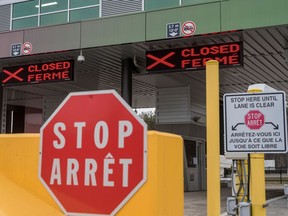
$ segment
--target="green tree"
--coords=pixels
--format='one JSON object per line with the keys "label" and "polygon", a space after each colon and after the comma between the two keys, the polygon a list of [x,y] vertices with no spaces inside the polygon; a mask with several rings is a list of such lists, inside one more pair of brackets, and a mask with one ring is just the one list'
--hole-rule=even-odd
{"label": "green tree", "polygon": [[156,117],[155,112],[151,111],[147,112],[140,112],[142,113],[138,114],[140,118],[141,117],[147,125],[148,130],[155,130],[156,126]]}

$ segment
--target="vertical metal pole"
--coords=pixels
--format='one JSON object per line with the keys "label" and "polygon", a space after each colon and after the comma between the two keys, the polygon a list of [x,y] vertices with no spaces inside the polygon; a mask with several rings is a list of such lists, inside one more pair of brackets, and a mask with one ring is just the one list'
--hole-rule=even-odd
{"label": "vertical metal pole", "polygon": [[121,81],[121,95],[124,100],[131,106],[132,104],[132,78],[133,60],[130,58],[122,60]]}
{"label": "vertical metal pole", "polygon": [[282,167],[281,165],[280,174],[280,184],[282,184]]}
{"label": "vertical metal pole", "polygon": [[[250,198],[252,206],[252,216],[266,216],[266,210],[263,206],[266,202],[265,180],[265,175],[264,154],[250,154],[250,185],[249,183]],[[258,93],[263,91],[259,89],[251,89],[253,90],[248,90],[248,93]]]}
{"label": "vertical metal pole", "polygon": [[236,192],[237,192],[236,196],[237,200],[237,204],[241,202],[247,202],[249,198],[249,191],[248,187],[249,187],[248,169],[249,167],[248,160],[237,160],[236,163],[237,170],[240,171],[237,173],[236,186]]}
{"label": "vertical metal pole", "polygon": [[214,60],[206,62],[206,109],[207,117],[206,121],[207,127],[207,216],[213,216],[220,215],[220,152],[220,134],[219,107],[219,62]]}
{"label": "vertical metal pole", "polygon": [[266,216],[266,208],[263,207],[263,203],[264,205],[266,201],[265,180],[264,159],[264,154],[251,154],[250,157],[251,165],[251,169],[250,176],[251,174],[250,181],[250,189],[252,208],[252,215],[255,216]]}

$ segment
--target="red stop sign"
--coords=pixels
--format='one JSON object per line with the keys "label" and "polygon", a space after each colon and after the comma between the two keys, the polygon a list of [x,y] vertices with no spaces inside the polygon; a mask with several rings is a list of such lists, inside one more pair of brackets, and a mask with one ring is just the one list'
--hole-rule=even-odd
{"label": "red stop sign", "polygon": [[113,90],[107,91],[94,91],[88,92],[70,93],[41,128],[40,151],[39,178],[65,214],[81,215],[85,214],[98,215],[115,215],[118,211],[146,181],[147,169],[147,161],[146,124],[139,118],[119,95]]}
{"label": "red stop sign", "polygon": [[263,114],[258,110],[252,110],[248,112],[245,116],[245,123],[248,128],[253,129],[260,129],[265,123],[265,119]]}

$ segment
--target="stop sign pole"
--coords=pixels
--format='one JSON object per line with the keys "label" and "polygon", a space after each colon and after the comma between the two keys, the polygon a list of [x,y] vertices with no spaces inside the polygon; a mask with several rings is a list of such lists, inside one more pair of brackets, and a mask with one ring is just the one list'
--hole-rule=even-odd
{"label": "stop sign pole", "polygon": [[147,176],[147,127],[143,120],[142,121],[115,90],[107,90],[105,91],[94,91],[70,93],[59,106],[41,128],[40,139],[39,176],[41,181],[46,188],[66,215],[114,216],[140,188],[146,182]]}

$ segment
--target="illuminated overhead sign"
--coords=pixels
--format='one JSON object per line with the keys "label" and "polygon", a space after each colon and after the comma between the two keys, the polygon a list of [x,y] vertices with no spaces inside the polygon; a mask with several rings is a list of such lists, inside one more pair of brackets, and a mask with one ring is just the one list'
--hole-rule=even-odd
{"label": "illuminated overhead sign", "polygon": [[2,73],[2,86],[24,84],[43,83],[61,81],[66,81],[73,80],[74,64],[74,60],[69,60],[65,61],[61,61],[44,63],[32,64],[20,66],[4,67]]}
{"label": "illuminated overhead sign", "polygon": [[204,69],[207,61],[211,60],[215,60],[219,61],[220,67],[235,66],[242,66],[243,62],[243,53],[242,42],[235,42],[222,44],[200,46],[185,48],[169,49],[167,50],[149,51],[146,52],[146,68],[147,72],[169,72],[176,71],[195,70]]}

